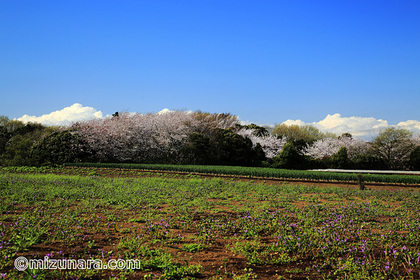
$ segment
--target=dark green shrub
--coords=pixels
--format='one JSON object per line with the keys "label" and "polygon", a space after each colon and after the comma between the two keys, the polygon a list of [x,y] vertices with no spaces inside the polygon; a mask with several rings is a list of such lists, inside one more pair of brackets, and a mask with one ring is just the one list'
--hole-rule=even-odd
{"label": "dark green shrub", "polygon": [[59,165],[70,162],[76,162],[81,161],[87,158],[88,154],[86,151],[86,146],[79,136],[68,131],[63,131],[61,132],[55,132],[49,135],[43,139],[40,143],[33,147],[31,155],[34,161],[38,165],[52,165],[57,164]]}
{"label": "dark green shrub", "polygon": [[229,129],[216,129],[214,135],[210,141],[211,147],[210,151],[213,159],[211,164],[226,165],[234,165],[247,166],[260,165],[256,163],[260,162],[266,158],[261,158],[263,152],[261,146],[256,149],[253,148],[251,140],[235,133]]}
{"label": "dark green shrub", "polygon": [[338,151],[338,152],[334,154],[331,158],[331,166],[332,168],[345,169],[350,167],[348,166],[350,166],[346,147],[341,147]]}
{"label": "dark green shrub", "polygon": [[181,150],[181,162],[185,164],[223,165],[257,166],[261,165],[261,161],[265,160],[265,155],[261,145],[252,146],[251,140],[235,133],[229,129],[214,129],[209,137],[200,133],[192,133],[189,135],[188,144]]}
{"label": "dark green shrub", "polygon": [[31,165],[35,164],[33,159],[31,156],[31,148],[54,130],[51,128],[47,128],[39,124],[35,124],[29,123],[25,125],[22,122],[10,121],[8,123],[9,127],[3,126],[1,138],[1,144],[2,142],[0,162],[3,165],[13,165],[17,166],[24,165]]}
{"label": "dark green shrub", "polygon": [[272,159],[273,162],[272,167],[276,168],[287,169],[301,169],[302,165],[304,164],[305,160],[304,156],[296,149],[295,145],[291,142],[285,144],[280,154]]}
{"label": "dark green shrub", "polygon": [[181,152],[182,156],[182,162],[188,164],[201,164],[203,165],[210,164],[212,160],[210,151],[211,149],[210,142],[210,138],[200,133],[191,133],[188,137],[188,144],[183,148]]}
{"label": "dark green shrub", "polygon": [[409,166],[411,170],[420,170],[420,147],[419,145],[410,155]]}
{"label": "dark green shrub", "polygon": [[352,160],[350,164],[350,167],[354,169],[373,170],[388,170],[387,165],[384,159],[380,158],[377,156],[369,154],[360,154],[355,156]]}

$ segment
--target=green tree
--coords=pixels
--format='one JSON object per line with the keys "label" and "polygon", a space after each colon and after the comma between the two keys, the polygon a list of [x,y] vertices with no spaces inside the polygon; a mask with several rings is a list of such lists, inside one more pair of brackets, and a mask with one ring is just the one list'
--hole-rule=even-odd
{"label": "green tree", "polygon": [[378,156],[382,158],[387,162],[388,168],[393,169],[401,169],[405,168],[408,164],[409,158],[411,153],[415,148],[415,147],[411,140],[412,134],[411,132],[405,129],[391,127],[381,131],[379,135],[374,139],[372,143],[374,151]]}
{"label": "green tree", "polygon": [[317,140],[320,140],[324,138],[332,137],[336,137],[334,134],[321,132],[320,130],[311,125],[302,125],[304,126],[294,125],[281,124],[276,126],[275,126],[271,134],[276,136],[280,138],[286,138],[288,142],[293,141],[303,141],[307,144],[311,144]]}
{"label": "green tree", "polygon": [[44,128],[35,129],[30,131],[22,134],[18,133],[11,137],[5,146],[5,150],[2,156],[2,160],[3,164],[8,165],[31,165],[36,164],[31,156],[31,151],[33,146],[38,142],[42,140],[42,138],[51,133],[51,130]]}
{"label": "green tree", "polygon": [[351,161],[350,163],[352,168],[356,169],[369,170],[384,170],[388,169],[388,167],[384,159],[376,155],[372,154],[357,154]]}
{"label": "green tree", "polygon": [[10,120],[7,116],[1,115],[0,116],[0,127],[2,127],[6,125]]}
{"label": "green tree", "polygon": [[214,164],[227,165],[233,165],[250,166],[257,165],[265,158],[259,158],[263,153],[261,146],[257,146],[256,149],[253,148],[251,140],[235,133],[230,129],[216,129],[214,134],[211,138],[211,151]]}
{"label": "green tree", "polygon": [[347,148],[345,147],[341,147],[333,156],[332,154],[331,161],[332,167],[335,168],[344,169],[349,167],[349,161],[348,157]]}
{"label": "green tree", "polygon": [[15,120],[11,120],[6,116],[1,115],[3,116],[0,116],[0,155],[4,155],[4,154],[6,150],[6,145],[11,138],[15,135],[20,133],[18,129],[22,129],[25,125],[23,122]]}
{"label": "green tree", "polygon": [[272,157],[273,164],[271,165],[275,168],[290,169],[301,169],[303,164],[304,164],[305,159],[304,157],[298,150],[292,142],[289,142],[284,145],[282,152],[277,156],[273,158]]}
{"label": "green tree", "polygon": [[33,165],[33,160],[30,155],[32,147],[44,137],[53,131],[55,129],[44,127],[43,125],[35,123],[30,123],[24,124],[23,122],[15,120],[8,120],[8,118],[4,116],[0,118],[0,163],[3,165]]}
{"label": "green tree", "polygon": [[195,164],[229,165],[251,166],[260,165],[263,160],[265,160],[265,154],[260,144],[253,147],[251,140],[235,133],[232,129],[223,129],[219,128],[212,130],[209,136],[199,133],[191,133],[188,139],[188,143],[182,150],[182,163]]}
{"label": "green tree", "polygon": [[232,128],[239,124],[238,117],[233,115],[229,113],[222,113],[216,114],[205,112],[197,111],[193,113],[194,118],[200,122],[199,132],[207,136],[209,136],[215,132],[213,131],[217,128],[225,129]]}
{"label": "green tree", "polygon": [[409,166],[411,170],[420,170],[420,146],[419,146],[415,148],[410,155]]}
{"label": "green tree", "polygon": [[19,133],[18,130],[23,128],[26,125],[22,122],[17,120],[10,120],[3,125],[2,126],[6,128],[8,132],[13,133]]}
{"label": "green tree", "polygon": [[350,139],[354,139],[353,138],[352,134],[347,132],[348,133],[343,133],[342,135],[337,138],[339,139],[346,138]]}
{"label": "green tree", "polygon": [[6,145],[8,141],[9,141],[12,136],[13,135],[9,132],[8,131],[6,127],[2,126],[0,126],[0,155],[4,153],[5,151]]}
{"label": "green tree", "polygon": [[45,165],[64,164],[64,163],[81,161],[88,156],[87,149],[87,145],[83,142],[79,136],[68,131],[64,131],[60,132],[54,132],[44,138],[44,139],[32,148],[31,157],[36,165]]}
{"label": "green tree", "polygon": [[205,165],[211,163],[211,155],[210,148],[211,150],[210,142],[210,138],[200,133],[191,133],[188,137],[188,144],[182,149],[183,159],[183,163],[192,164],[196,164]]}

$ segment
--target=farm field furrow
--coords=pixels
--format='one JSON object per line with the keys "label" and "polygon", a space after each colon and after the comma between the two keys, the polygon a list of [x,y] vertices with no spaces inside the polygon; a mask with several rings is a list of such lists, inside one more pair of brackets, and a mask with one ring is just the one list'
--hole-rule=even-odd
{"label": "farm field furrow", "polygon": [[[98,168],[102,167],[128,169],[139,170],[147,170],[170,171],[185,172],[202,174],[225,175],[231,175],[267,178],[290,179],[300,179],[313,181],[332,182],[343,182],[350,183],[358,181],[358,174],[354,173],[340,173],[300,170],[277,169],[273,168],[259,167],[227,166],[203,165],[181,165],[159,164],[137,164],[115,163],[74,163],[67,166],[88,167]],[[414,185],[420,186],[420,176],[412,175],[374,174],[363,174],[363,180],[366,182],[391,184]]]}
{"label": "farm field furrow", "polygon": [[[20,174],[0,170],[0,278],[9,279],[379,279],[420,279],[420,192],[412,189],[381,190],[375,189],[361,191],[356,188],[300,185],[284,183],[275,185],[229,179],[192,177],[169,178],[142,173],[140,178],[118,178],[120,170],[115,169],[115,176],[101,176],[93,169],[88,169],[91,174],[85,174],[86,169],[80,169],[80,176],[47,174]],[[44,260],[45,256],[56,259],[98,259],[106,262],[112,259],[140,260],[141,266],[134,270],[120,269],[72,269],[58,270],[28,269],[22,272],[13,268],[16,257]]]}

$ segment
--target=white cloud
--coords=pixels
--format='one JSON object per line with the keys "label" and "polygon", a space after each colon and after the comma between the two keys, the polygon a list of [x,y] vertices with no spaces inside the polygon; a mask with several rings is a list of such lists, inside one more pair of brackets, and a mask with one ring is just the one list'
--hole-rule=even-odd
{"label": "white cloud", "polygon": [[305,124],[306,123],[299,119],[297,120],[290,120],[290,119],[286,121],[281,124],[285,124],[289,126],[294,125],[302,126],[305,125]]}
{"label": "white cloud", "polygon": [[314,126],[321,130],[334,133],[338,135],[348,132],[357,137],[368,138],[376,136],[381,130],[389,126],[387,121],[380,119],[376,119],[372,117],[359,117],[355,116],[349,117],[343,117],[339,114],[332,115],[328,115],[325,119],[315,123],[313,123]]}
{"label": "white cloud", "polygon": [[83,107],[83,105],[78,103],[74,104],[57,111],[37,117],[38,116],[33,116],[25,115],[17,119],[25,123],[30,122],[35,122],[43,124],[48,126],[52,125],[63,126],[67,126],[74,122],[92,119],[99,118],[103,118],[103,112],[99,111],[92,107]]}
{"label": "white cloud", "polygon": [[161,115],[166,114],[174,111],[167,109],[169,108],[165,108],[160,111],[155,114]]}
{"label": "white cloud", "polygon": [[[171,110],[167,108],[165,108],[155,114],[160,115],[161,115],[173,112],[175,112],[178,110]],[[184,111],[185,110],[181,110],[179,111],[184,112],[188,114],[194,113],[194,112],[190,110]]]}
{"label": "white cloud", "polygon": [[401,122],[397,124],[397,127],[407,129],[411,131],[416,134],[420,133],[420,122],[415,120],[408,120],[405,122]]}
{"label": "white cloud", "polygon": [[[415,133],[420,133],[420,121],[410,120],[405,122],[401,122],[396,125],[389,125],[386,120],[378,119],[371,117],[359,117],[355,116],[349,117],[343,117],[339,114],[334,114],[332,115],[328,114],[326,118],[318,122],[308,123],[325,132],[331,132],[335,134],[340,135],[347,132],[352,134],[353,136],[367,139],[371,139],[377,136],[381,130],[390,127],[394,127],[407,129]],[[289,125],[303,125],[307,123],[300,120],[288,120],[282,123]]]}

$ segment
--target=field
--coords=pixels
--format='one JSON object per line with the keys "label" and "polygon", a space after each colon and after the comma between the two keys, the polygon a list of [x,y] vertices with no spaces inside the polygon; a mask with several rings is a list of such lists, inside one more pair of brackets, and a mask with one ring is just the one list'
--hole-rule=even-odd
{"label": "field", "polygon": [[[349,183],[358,181],[358,174],[347,173],[323,172],[315,171],[293,170],[259,167],[228,166],[200,165],[180,165],[158,164],[136,164],[114,163],[75,163],[70,165],[71,166],[98,168],[102,167],[124,169],[166,171],[195,173],[200,174],[227,175],[266,178],[289,179],[296,179],[320,182],[345,182]],[[392,184],[415,185],[420,186],[420,176],[401,175],[367,174],[363,174],[363,181],[370,182]]]}
{"label": "field", "polygon": [[[132,170],[110,169],[106,172],[96,168],[73,168],[56,170],[24,169],[13,171],[37,171],[32,173],[13,173],[11,169],[0,170],[0,279],[390,279],[420,279],[420,192],[415,188],[377,187],[361,191],[357,187],[296,183],[243,180],[232,178],[210,178],[198,175],[182,175],[175,173],[143,172]],[[99,259],[105,262],[112,259],[139,259],[142,265],[136,270],[119,269],[19,270],[14,269],[15,258],[24,256],[28,259],[44,259],[46,255],[52,259]]]}

